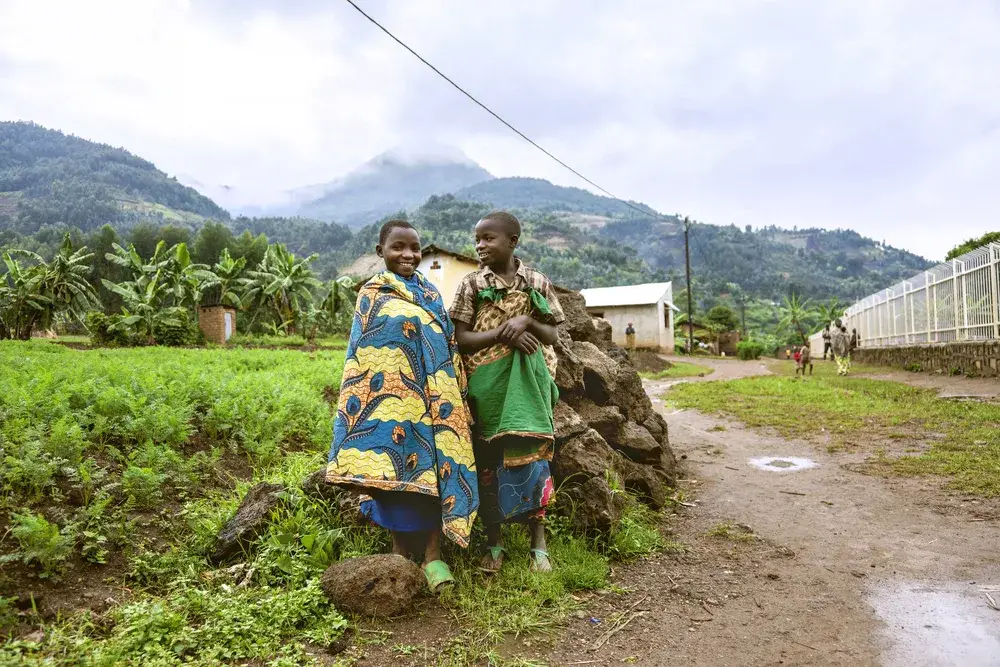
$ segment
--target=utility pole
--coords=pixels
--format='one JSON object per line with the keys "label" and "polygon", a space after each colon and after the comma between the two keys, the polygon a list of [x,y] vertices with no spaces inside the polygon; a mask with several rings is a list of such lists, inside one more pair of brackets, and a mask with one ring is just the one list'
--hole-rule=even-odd
{"label": "utility pole", "polygon": [[688,332],[686,338],[687,353],[691,354],[693,350],[692,290],[691,279],[691,270],[689,244],[689,236],[690,222],[688,217],[684,217],[684,224],[685,255],[686,267],[687,303],[687,318]]}

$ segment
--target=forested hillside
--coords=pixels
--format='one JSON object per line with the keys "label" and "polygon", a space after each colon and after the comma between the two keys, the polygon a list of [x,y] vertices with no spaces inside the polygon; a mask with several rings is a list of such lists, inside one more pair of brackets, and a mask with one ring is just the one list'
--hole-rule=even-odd
{"label": "forested hillside", "polygon": [[[496,208],[534,209],[545,212],[566,212],[590,214],[608,217],[642,215],[616,199],[594,194],[584,189],[554,185],[545,179],[521,177],[508,177],[482,182],[454,192],[456,198],[490,204]],[[655,210],[640,202],[629,202],[635,207],[653,215],[658,215]]]}
{"label": "forested hillside", "polygon": [[182,185],[159,170],[151,163],[122,149],[92,142],[26,122],[0,122],[0,221],[24,233],[33,233],[44,225],[60,222],[88,231],[107,223],[125,224],[143,219],[168,220],[195,219],[199,217],[228,218],[228,213],[193,189]]}
{"label": "forested hillside", "polygon": [[[772,227],[756,229],[693,224],[691,230],[691,263],[704,291],[714,294],[730,291],[727,286],[734,284],[756,297],[778,300],[792,292],[808,298],[823,299],[834,297],[850,302],[897,282],[931,266],[931,262],[911,253],[884,245],[850,230],[833,230],[811,229],[789,230]],[[649,266],[683,278],[684,258],[683,224],[677,220],[665,222],[637,218],[611,221],[596,231],[602,238],[634,246]]]}
{"label": "forested hillside", "polygon": [[[347,220],[361,227],[356,232],[343,224],[302,217],[232,218],[215,203],[157,170],[152,164],[121,149],[97,144],[28,123],[0,123],[0,247],[18,247],[52,258],[67,231],[76,246],[87,244],[102,257],[113,241],[132,242],[144,257],[152,253],[158,241],[189,244],[197,261],[209,261],[228,243],[232,252],[254,257],[270,242],[282,243],[300,257],[318,254],[311,266],[320,278],[330,279],[359,256],[373,251],[378,223],[389,217],[409,217],[421,231],[425,241],[472,254],[474,222],[492,207],[514,210],[525,224],[521,255],[563,285],[576,288],[635,283],[670,278],[684,280],[683,227],[677,216],[664,216],[637,202],[646,216],[610,198],[532,178],[494,178],[470,161],[396,159],[387,153],[341,181],[340,197],[310,199],[317,211],[351,210]],[[894,283],[929,266],[927,260],[848,231],[757,229],[694,224],[691,232],[695,308],[702,312],[721,302],[735,307],[734,294],[761,321],[774,321],[775,305],[791,294],[823,301],[835,297],[845,303]],[[418,191],[452,188],[458,193],[415,200]],[[683,282],[674,289],[679,300]]]}

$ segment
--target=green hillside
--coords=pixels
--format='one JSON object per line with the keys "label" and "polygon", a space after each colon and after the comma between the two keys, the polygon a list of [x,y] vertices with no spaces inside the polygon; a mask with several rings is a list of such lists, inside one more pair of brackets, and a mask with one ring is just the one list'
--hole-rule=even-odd
{"label": "green hillside", "polygon": [[[833,297],[850,302],[904,279],[931,266],[931,262],[912,253],[887,246],[849,230],[800,229],[789,230],[772,227],[755,229],[693,223],[691,230],[691,265],[704,291],[710,295],[729,292],[733,283],[752,296],[776,301],[793,292],[803,297],[823,300]],[[684,275],[684,243],[683,226],[678,220],[660,221],[636,218],[629,220],[612,220],[596,231],[599,236],[635,247],[650,267],[678,277]]]}
{"label": "green hillside", "polygon": [[[455,191],[456,198],[488,204],[496,208],[532,209],[544,212],[565,212],[589,214],[607,217],[642,215],[618,201],[609,197],[597,195],[581,188],[558,186],[544,179],[523,177],[507,177],[483,182]],[[634,206],[650,214],[658,215],[652,208],[639,202],[629,202]]]}
{"label": "green hillside", "polygon": [[45,225],[64,224],[88,231],[106,223],[125,224],[145,219],[167,222],[195,223],[206,217],[225,219],[229,214],[209,199],[158,170],[153,164],[122,149],[92,142],[27,122],[0,122],[0,227],[9,226],[23,233],[33,233]]}
{"label": "green hillside", "polygon": [[[421,230],[424,240],[472,254],[473,224],[488,210],[499,207],[516,212],[525,225],[521,255],[560,284],[577,288],[676,279],[675,296],[680,301],[684,275],[683,226],[676,216],[662,216],[641,202],[634,205],[650,214],[645,216],[610,198],[532,178],[494,178],[471,162],[396,160],[389,153],[365,165],[341,182],[340,196],[311,200],[312,217],[232,218],[214,202],[157,170],[152,164],[121,149],[101,145],[27,123],[0,123],[0,247],[20,247],[51,258],[66,231],[76,243],[104,249],[112,240],[101,226],[109,222],[119,238],[150,254],[158,241],[189,242],[197,256],[212,257],[224,244],[235,243],[247,253],[267,246],[267,241],[283,243],[298,256],[319,255],[312,265],[322,279],[332,277],[358,257],[373,251],[378,223],[390,217],[408,217]],[[695,281],[694,298],[699,313],[721,302],[734,306],[734,293],[762,321],[775,321],[775,304],[793,292],[804,298],[850,302],[929,267],[927,260],[846,230],[751,228],[694,224],[691,256]],[[417,199],[419,191],[452,188],[456,194]],[[335,224],[314,218],[327,213],[338,220]],[[212,217],[225,225],[205,224]],[[353,232],[344,222],[362,227]]]}

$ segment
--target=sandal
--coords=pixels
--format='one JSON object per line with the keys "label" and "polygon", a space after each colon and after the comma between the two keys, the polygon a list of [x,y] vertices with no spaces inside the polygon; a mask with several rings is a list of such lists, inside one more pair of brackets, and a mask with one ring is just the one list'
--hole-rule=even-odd
{"label": "sandal", "polygon": [[552,572],[552,566],[547,551],[539,549],[531,549],[530,551],[533,557],[530,569],[533,572]]}
{"label": "sandal", "polygon": [[422,566],[431,593],[436,595],[441,593],[444,588],[455,584],[455,580],[447,563],[441,560],[435,560]]}
{"label": "sandal", "polygon": [[[487,548],[490,565],[481,564],[480,569],[484,572],[490,574],[495,574],[499,572],[502,566],[504,554],[506,554],[506,549],[502,546],[493,546]],[[486,563],[486,557],[484,557],[483,562]]]}

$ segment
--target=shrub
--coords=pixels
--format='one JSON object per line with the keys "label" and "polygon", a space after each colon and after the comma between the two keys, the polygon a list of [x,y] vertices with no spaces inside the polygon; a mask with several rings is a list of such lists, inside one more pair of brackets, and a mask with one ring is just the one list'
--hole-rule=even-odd
{"label": "shrub", "polygon": [[13,526],[10,531],[19,544],[21,550],[17,555],[26,565],[36,561],[43,568],[42,577],[47,577],[57,573],[61,569],[72,552],[75,539],[71,529],[65,528],[61,531],[56,524],[50,523],[43,516],[30,512],[12,514]]}
{"label": "shrub", "polygon": [[756,341],[741,341],[737,346],[737,355],[740,360],[758,360],[765,351],[763,343]]}
{"label": "shrub", "polygon": [[89,334],[91,344],[95,346],[105,346],[122,347],[132,345],[133,340],[126,328],[119,326],[111,329],[122,320],[118,314],[109,316],[99,311],[90,311],[86,317],[86,324]]}
{"label": "shrub", "polygon": [[190,321],[188,314],[185,312],[178,315],[176,324],[172,324],[161,321],[155,324],[153,334],[154,340],[158,345],[178,347],[179,346],[196,345],[204,342],[204,337],[198,326]]}

